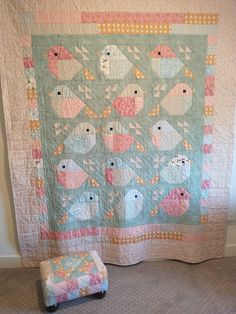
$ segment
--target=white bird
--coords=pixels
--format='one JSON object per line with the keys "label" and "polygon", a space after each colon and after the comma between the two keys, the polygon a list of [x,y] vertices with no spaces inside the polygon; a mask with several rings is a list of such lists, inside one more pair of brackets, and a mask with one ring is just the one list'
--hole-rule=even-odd
{"label": "white bird", "polygon": [[133,65],[123,53],[116,45],[108,45],[104,47],[105,48],[101,51],[100,62],[100,69],[101,71],[107,79],[113,80],[118,79],[123,79],[133,67]]}
{"label": "white bird", "polygon": [[79,123],[77,126],[69,135],[64,141],[64,152],[67,153],[77,153],[84,154],[89,152],[93,147],[96,143],[96,128],[89,123],[85,122],[82,123]]}
{"label": "white bird", "polygon": [[139,215],[139,214],[143,209],[144,198],[142,193],[136,189],[131,189],[126,193],[121,201],[117,206],[116,210],[119,217],[121,221],[127,221],[133,219]]}
{"label": "white bird", "polygon": [[191,107],[192,103],[192,89],[185,83],[177,83],[163,99],[161,102],[162,107],[171,115],[184,115],[189,108]]}
{"label": "white bird", "polygon": [[165,181],[171,184],[178,184],[184,182],[190,176],[191,162],[186,155],[178,155],[175,157],[170,161],[168,163],[161,171],[160,175]]}
{"label": "white bird", "polygon": [[99,209],[99,199],[97,195],[93,192],[83,192],[76,200],[69,210],[69,214],[77,220],[83,220],[81,221],[87,220],[91,220],[96,214]]}
{"label": "white bird", "polygon": [[179,142],[183,139],[181,135],[180,135],[167,121],[163,120],[162,121],[158,121],[150,130],[151,131],[151,135],[152,143],[161,151],[168,150],[166,151],[171,150],[176,147]]}

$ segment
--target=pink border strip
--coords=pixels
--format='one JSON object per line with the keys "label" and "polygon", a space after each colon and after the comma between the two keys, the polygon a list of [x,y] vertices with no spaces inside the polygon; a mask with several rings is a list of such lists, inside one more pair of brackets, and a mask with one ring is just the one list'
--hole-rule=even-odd
{"label": "pink border strip", "polygon": [[96,236],[100,235],[107,236],[115,236],[124,237],[135,236],[143,233],[150,232],[161,232],[161,225],[157,224],[155,225],[145,225],[128,228],[103,227],[89,228],[83,228],[76,230],[65,232],[48,231],[48,229],[42,228],[41,229],[41,236],[43,240],[50,239],[54,240],[56,239],[65,240],[86,236]]}
{"label": "pink border strip", "polygon": [[[67,240],[81,237],[92,236],[100,236],[115,237],[124,238],[134,236],[138,236],[142,234],[154,232],[179,232],[177,229],[172,231],[173,230],[164,230],[162,225],[158,224],[152,225],[151,224],[147,225],[139,226],[127,228],[104,227],[90,228],[83,228],[76,230],[65,232],[48,231],[48,228],[41,228],[41,236],[42,240]],[[182,233],[184,241],[198,241],[207,240],[207,237],[205,233],[197,234]]]}
{"label": "pink border strip", "polygon": [[35,21],[39,24],[69,24],[92,23],[114,23],[118,22],[125,23],[141,23],[161,24],[165,23],[180,24],[184,23],[185,14],[181,13],[137,13],[115,12],[110,13],[104,12],[84,12],[80,13],[79,11],[41,11],[36,13]]}
{"label": "pink border strip", "polygon": [[152,23],[150,24],[158,23],[156,24],[168,23],[179,24],[184,23],[184,19],[185,15],[184,13],[137,13],[117,12],[81,12],[81,23],[114,23],[118,22],[125,23]]}

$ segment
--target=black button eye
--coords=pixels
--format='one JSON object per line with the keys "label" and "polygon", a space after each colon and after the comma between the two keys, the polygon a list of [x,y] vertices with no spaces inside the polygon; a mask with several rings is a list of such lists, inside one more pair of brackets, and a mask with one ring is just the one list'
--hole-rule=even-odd
{"label": "black button eye", "polygon": [[133,92],[136,94],[139,92],[136,90]]}
{"label": "black button eye", "polygon": [[161,55],[161,53],[162,52],[158,51],[158,55]]}
{"label": "black button eye", "polygon": [[67,167],[64,165],[62,165],[62,168],[65,169]]}
{"label": "black button eye", "polygon": [[182,196],[185,194],[182,192],[181,195]]}
{"label": "black button eye", "polygon": [[113,127],[110,127],[110,131],[114,130],[113,129]]}
{"label": "black button eye", "polygon": [[58,56],[58,52],[57,54],[55,51],[54,56]]}
{"label": "black button eye", "polygon": [[158,130],[161,130],[161,126],[158,126]]}
{"label": "black button eye", "polygon": [[186,89],[185,90],[184,88],[183,93],[186,93]]}
{"label": "black button eye", "polygon": [[110,55],[110,52],[107,52],[107,55]]}
{"label": "black button eye", "polygon": [[93,198],[94,197],[90,196],[90,200],[93,200]]}
{"label": "black button eye", "polygon": [[86,129],[87,132],[89,132],[89,129]]}
{"label": "black button eye", "polygon": [[182,164],[185,164],[185,161],[182,161]]}
{"label": "black button eye", "polygon": [[111,166],[114,166],[114,162],[111,162]]}
{"label": "black button eye", "polygon": [[61,92],[59,91],[56,93],[59,95],[61,95]]}
{"label": "black button eye", "polygon": [[135,195],[135,199],[136,198],[139,196]]}

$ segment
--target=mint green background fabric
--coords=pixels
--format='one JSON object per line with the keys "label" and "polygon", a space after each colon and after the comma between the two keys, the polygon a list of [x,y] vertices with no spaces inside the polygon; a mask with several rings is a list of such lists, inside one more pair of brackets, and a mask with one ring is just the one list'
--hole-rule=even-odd
{"label": "mint green background fabric", "polygon": [[[36,61],[35,68],[41,126],[40,130],[43,146],[43,155],[47,203],[49,211],[49,219],[51,230],[60,231],[66,231],[85,227],[108,226],[121,227],[141,225],[149,223],[198,224],[200,211],[202,164],[203,121],[205,61],[207,42],[206,36],[186,35],[171,35],[167,37],[159,35],[118,35],[114,36],[106,35],[88,35],[84,36],[76,35],[33,35],[32,39],[33,57]],[[121,117],[114,108],[108,118],[91,119],[87,116],[83,110],[73,119],[58,118],[51,106],[49,94],[56,86],[65,85],[92,109],[100,115],[107,106],[111,106],[112,102],[123,90],[130,83],[139,85],[145,93],[143,109],[134,117]],[[144,146],[145,151],[140,153],[133,144],[127,152],[114,154],[108,151],[104,145],[101,132],[96,133],[96,145],[86,154],[62,154],[58,156],[52,155],[55,148],[60,145],[80,122],[88,122],[97,129],[101,129],[111,121],[119,121],[124,128],[139,142]],[[95,80],[91,81],[86,80],[81,70],[71,81],[59,81],[52,76],[48,69],[47,54],[50,48],[55,45],[63,45],[86,68],[95,76]],[[137,80],[130,70],[123,80],[107,80],[101,73],[99,66],[99,54],[106,45],[116,45],[135,67],[139,68],[144,74],[144,79]],[[149,54],[157,44],[170,46],[185,65],[192,71],[194,79],[186,78],[182,70],[173,79],[159,79],[152,69]],[[147,114],[166,96],[176,83],[187,83],[194,90],[192,107],[182,116],[171,116],[161,107],[159,116],[151,117]],[[56,182],[56,168],[62,159],[72,159],[88,174],[101,185],[97,188],[92,188],[87,180],[79,189],[66,190]],[[186,151],[180,142],[172,151],[158,151],[151,141],[150,128],[158,121],[167,120],[193,147],[192,151]],[[181,184],[169,184],[162,179],[157,183],[151,186],[150,181],[155,175],[159,175],[164,166],[178,154],[185,154],[191,161],[191,170],[190,177]],[[180,217],[173,217],[167,214],[162,210],[154,217],[150,216],[150,211],[157,206],[168,194],[173,188],[184,188],[191,194],[189,210]],[[62,217],[81,196],[85,191],[93,191],[98,197],[99,210],[93,220],[79,221],[70,217],[68,221],[63,224],[58,224],[58,220]],[[114,157],[118,157],[141,178],[145,180],[145,185],[138,185],[134,177],[130,183],[123,187],[114,187],[106,182],[104,173],[106,163]],[[130,189],[138,190],[143,196],[143,210],[134,218],[127,221],[121,220],[115,211],[115,219],[108,220],[103,218],[106,212],[118,206],[121,199]],[[89,61],[84,61],[81,55],[75,51],[75,47],[85,46],[89,53]],[[138,46],[140,59],[135,61],[127,50],[127,46]],[[159,98],[154,97],[153,90],[157,84],[166,84],[166,89]],[[83,93],[79,93],[79,85],[88,87],[92,92],[92,100],[86,100]],[[184,55],[179,52],[179,46],[188,46],[192,51],[190,60],[185,60]],[[61,123],[61,126],[69,125],[69,131],[63,131],[56,137],[54,127],[54,123]],[[111,99],[105,99],[107,85],[118,85],[117,91],[111,95]],[[129,123],[138,123],[142,128],[138,130],[143,134],[138,135],[129,127]],[[189,124],[187,134],[177,123],[185,121]],[[94,171],[86,169],[84,161],[92,160]],[[130,158],[134,159],[137,157],[141,159],[141,168],[137,168]],[[157,169],[154,159],[164,160]],[[111,192],[115,193],[113,200],[110,196]],[[163,193],[157,197],[155,191]]]}

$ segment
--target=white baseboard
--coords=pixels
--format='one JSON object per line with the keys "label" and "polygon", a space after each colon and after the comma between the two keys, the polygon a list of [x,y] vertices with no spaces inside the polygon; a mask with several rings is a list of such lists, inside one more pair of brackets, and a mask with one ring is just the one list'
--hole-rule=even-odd
{"label": "white baseboard", "polygon": [[22,263],[20,255],[11,255],[9,256],[0,256],[0,268],[20,268],[22,267]]}
{"label": "white baseboard", "polygon": [[227,257],[232,256],[236,256],[236,244],[227,244],[225,247],[225,252],[224,256]]}

